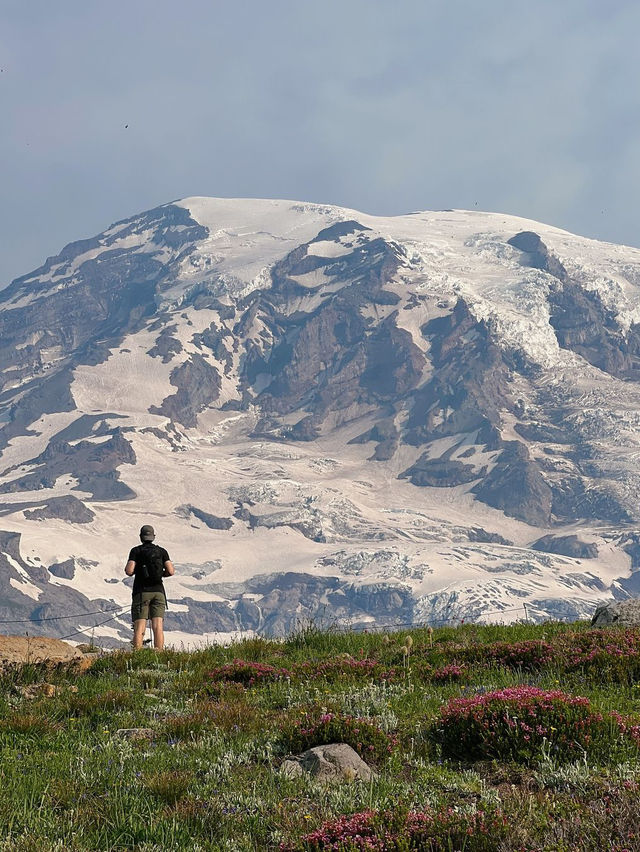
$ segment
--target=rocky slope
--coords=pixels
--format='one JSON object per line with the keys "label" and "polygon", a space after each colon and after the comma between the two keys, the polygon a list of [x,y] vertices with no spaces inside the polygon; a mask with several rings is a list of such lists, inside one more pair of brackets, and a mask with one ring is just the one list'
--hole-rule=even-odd
{"label": "rocky slope", "polygon": [[119,222],[97,237],[75,243],[0,293],[0,622],[37,619],[38,631],[60,636],[93,626],[103,643],[129,637],[128,616],[108,620],[130,597],[121,569],[141,523],[152,522],[179,569],[169,586],[171,639],[189,642],[245,630],[281,634],[308,622],[364,625],[471,619],[500,620],[585,616],[601,601],[636,592],[640,427],[640,250],[590,241],[541,224],[497,214],[444,210],[383,219],[336,207],[279,201],[191,198]]}

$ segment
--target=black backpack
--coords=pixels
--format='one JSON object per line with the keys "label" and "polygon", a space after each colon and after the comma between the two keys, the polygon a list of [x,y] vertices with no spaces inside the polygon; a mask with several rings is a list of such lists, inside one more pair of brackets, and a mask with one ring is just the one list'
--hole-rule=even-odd
{"label": "black backpack", "polygon": [[156,585],[162,582],[164,567],[163,553],[161,548],[153,544],[143,546],[140,552],[139,559],[136,560],[136,572],[141,578],[145,585]]}

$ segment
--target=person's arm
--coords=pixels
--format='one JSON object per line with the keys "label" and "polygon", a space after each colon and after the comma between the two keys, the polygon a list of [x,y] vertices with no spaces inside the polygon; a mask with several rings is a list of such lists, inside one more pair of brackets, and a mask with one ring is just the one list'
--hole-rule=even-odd
{"label": "person's arm", "polygon": [[169,560],[164,561],[164,567],[163,576],[165,577],[174,576],[174,568],[173,563]]}
{"label": "person's arm", "polygon": [[134,576],[136,564],[134,560],[129,559],[125,567],[125,572],[127,576]]}

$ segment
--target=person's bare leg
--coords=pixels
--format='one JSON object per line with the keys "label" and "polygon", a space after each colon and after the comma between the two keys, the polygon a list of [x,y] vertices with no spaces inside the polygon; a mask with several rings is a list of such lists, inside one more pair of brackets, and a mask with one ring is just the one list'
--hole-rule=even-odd
{"label": "person's bare leg", "polygon": [[138,619],[134,621],[134,629],[133,648],[138,649],[142,648],[143,642],[144,633],[146,628],[146,619]]}
{"label": "person's bare leg", "polygon": [[152,627],[154,638],[154,648],[161,650],[164,648],[163,617],[156,617],[152,619]]}

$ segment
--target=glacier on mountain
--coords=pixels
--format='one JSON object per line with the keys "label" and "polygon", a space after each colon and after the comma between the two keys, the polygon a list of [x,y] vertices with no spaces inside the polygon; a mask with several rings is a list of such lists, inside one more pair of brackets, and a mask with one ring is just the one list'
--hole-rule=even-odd
{"label": "glacier on mountain", "polygon": [[[358,627],[429,622],[587,616],[600,601],[636,593],[640,428],[640,250],[584,239],[562,230],[508,215],[449,210],[382,218],[328,205],[272,200],[188,198],[124,220],[94,238],[73,243],[0,293],[0,580],[4,594],[0,619],[22,618],[59,637],[82,627],[111,644],[129,638],[124,561],[142,522],[154,523],[178,570],[167,584],[171,607],[167,622],[169,641],[189,642],[259,631],[280,636],[310,621]],[[582,543],[581,557],[561,552],[572,537]],[[548,553],[532,547],[547,540]],[[123,616],[104,619],[120,606]]]}

